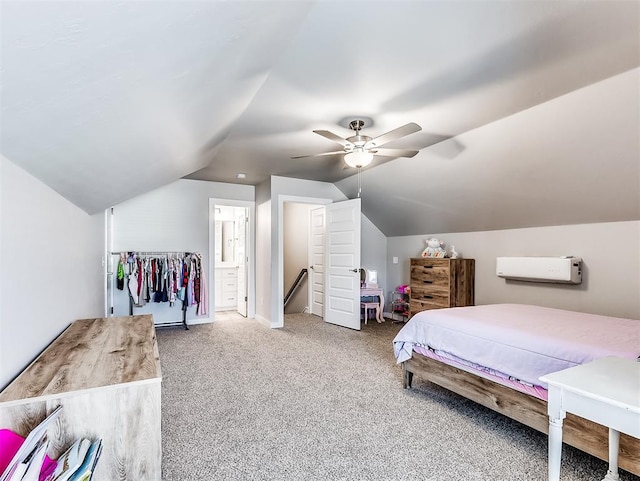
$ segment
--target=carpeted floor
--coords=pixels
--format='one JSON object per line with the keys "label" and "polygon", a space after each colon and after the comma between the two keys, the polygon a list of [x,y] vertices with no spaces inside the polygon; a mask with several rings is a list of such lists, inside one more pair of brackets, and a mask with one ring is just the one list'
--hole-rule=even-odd
{"label": "carpeted floor", "polygon": [[[251,319],[219,320],[214,324],[192,326],[190,330],[158,330],[158,338],[163,375],[162,392],[163,481],[205,480],[417,480],[426,481],[547,480],[547,437],[446,390],[415,380],[413,390],[402,390],[401,369],[395,365],[391,343],[401,324],[371,322],[359,332],[327,324],[313,315],[286,315],[284,329],[270,329]],[[563,449],[562,481],[592,481],[604,478],[607,464],[567,446]],[[622,481],[640,481],[638,477],[623,472]]]}

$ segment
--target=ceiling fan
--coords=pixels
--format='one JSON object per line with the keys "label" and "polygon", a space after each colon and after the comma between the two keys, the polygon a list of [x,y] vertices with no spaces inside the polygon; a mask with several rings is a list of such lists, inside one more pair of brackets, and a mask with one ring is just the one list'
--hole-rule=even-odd
{"label": "ceiling fan", "polygon": [[364,120],[354,120],[349,123],[349,127],[356,134],[345,139],[332,132],[325,130],[314,130],[313,132],[326,138],[343,146],[343,150],[291,157],[293,159],[340,154],[345,153],[344,160],[347,166],[359,169],[368,165],[372,162],[374,155],[393,157],[414,157],[419,151],[415,150],[380,148],[384,144],[422,130],[417,123],[409,123],[374,138],[361,134],[361,130],[364,126]]}

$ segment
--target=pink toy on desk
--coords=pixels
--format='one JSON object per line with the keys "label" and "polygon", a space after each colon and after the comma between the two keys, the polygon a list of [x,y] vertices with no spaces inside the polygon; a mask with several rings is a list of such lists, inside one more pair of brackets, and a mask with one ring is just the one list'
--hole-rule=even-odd
{"label": "pink toy on desk", "polygon": [[[0,429],[0,473],[3,473],[17,452],[24,441],[24,438],[10,430],[6,429]],[[43,481],[53,470],[58,463],[46,456],[45,457],[39,480]]]}

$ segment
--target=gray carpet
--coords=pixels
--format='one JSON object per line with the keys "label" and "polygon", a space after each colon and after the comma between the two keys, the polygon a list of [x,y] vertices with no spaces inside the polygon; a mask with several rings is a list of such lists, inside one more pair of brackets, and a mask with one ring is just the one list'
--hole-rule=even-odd
{"label": "gray carpet", "polygon": [[[185,330],[158,330],[158,339],[163,374],[162,393],[163,481],[206,480],[491,480],[547,480],[547,443],[546,436],[443,389],[415,380],[413,390],[402,390],[400,368],[394,364],[391,341],[402,325],[370,322],[359,332],[327,324],[310,314],[286,315],[284,329],[271,330],[252,320],[226,320]],[[562,481],[590,481],[604,478],[607,464],[567,446],[563,449]],[[621,481],[640,481],[636,476],[622,472]]]}

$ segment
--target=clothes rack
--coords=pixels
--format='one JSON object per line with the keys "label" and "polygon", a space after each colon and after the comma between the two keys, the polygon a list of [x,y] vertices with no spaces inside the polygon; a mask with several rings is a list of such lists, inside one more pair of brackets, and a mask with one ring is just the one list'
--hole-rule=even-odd
{"label": "clothes rack", "polygon": [[[152,257],[170,259],[178,258],[183,259],[189,256],[195,256],[198,258],[196,262],[201,262],[202,257],[199,253],[187,251],[111,251],[112,256],[125,254],[127,257],[133,255],[136,257]],[[182,317],[181,321],[154,323],[155,327],[160,328],[182,326],[185,330],[189,330],[186,320],[189,301],[185,294],[184,299],[180,299],[182,302],[181,312],[182,310]],[[137,301],[135,301],[132,293],[129,289],[128,295],[129,301],[129,315],[134,315],[134,309],[141,306],[136,306]],[[203,270],[200,266],[198,270]],[[139,289],[137,294],[140,295]]]}

